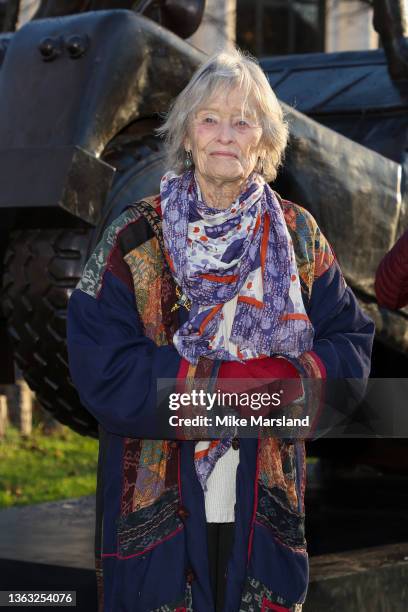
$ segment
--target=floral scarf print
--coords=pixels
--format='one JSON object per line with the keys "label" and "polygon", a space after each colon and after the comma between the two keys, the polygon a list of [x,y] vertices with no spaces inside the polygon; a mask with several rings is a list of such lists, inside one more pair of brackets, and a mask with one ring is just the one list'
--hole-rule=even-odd
{"label": "floral scarf print", "polygon": [[[177,282],[192,304],[188,320],[174,335],[174,344],[181,355],[195,365],[201,355],[213,359],[244,361],[251,358],[278,354],[289,357],[296,357],[312,347],[313,329],[304,309],[294,251],[280,205],[273,191],[258,173],[254,173],[249,177],[245,190],[227,210],[208,208],[203,201],[192,170],[179,176],[169,171],[161,180],[161,200],[163,220],[163,234],[167,259]],[[235,313],[229,336],[225,335],[224,305],[231,300],[236,302]]]}

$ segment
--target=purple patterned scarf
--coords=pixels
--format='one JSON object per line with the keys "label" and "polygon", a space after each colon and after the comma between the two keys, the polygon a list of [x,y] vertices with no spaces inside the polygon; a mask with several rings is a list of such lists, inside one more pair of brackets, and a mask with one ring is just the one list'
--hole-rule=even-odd
{"label": "purple patterned scarf", "polygon": [[[295,357],[312,347],[313,329],[304,309],[292,242],[289,236],[281,207],[274,193],[260,175],[253,173],[247,183],[246,189],[226,211],[208,208],[200,199],[193,172],[189,171],[180,176],[168,172],[163,178],[161,185],[161,197],[163,220],[163,236],[169,262],[176,280],[192,304],[188,320],[175,334],[174,343],[180,354],[194,365],[200,356],[225,360],[244,360],[255,356],[278,354]],[[239,348],[235,355],[225,348],[226,340],[220,333],[223,304],[239,295],[229,341]]]}
{"label": "purple patterned scarf", "polygon": [[[271,189],[259,174],[253,173],[248,179],[245,190],[227,210],[210,209],[203,201],[192,170],[180,176],[170,172],[163,177],[161,184],[161,204],[163,220],[163,235],[167,258],[175,278],[185,294],[192,302],[189,319],[174,335],[174,344],[181,355],[195,365],[201,355],[214,359],[243,361],[250,358],[276,354],[295,357],[312,348],[313,328],[306,314],[301,296],[300,283],[293,247],[279,202]],[[207,490],[206,482],[219,458],[230,448],[232,437],[210,442],[208,450],[195,453],[195,469],[203,490]],[[229,337],[225,337],[224,304],[237,298],[234,317]]]}

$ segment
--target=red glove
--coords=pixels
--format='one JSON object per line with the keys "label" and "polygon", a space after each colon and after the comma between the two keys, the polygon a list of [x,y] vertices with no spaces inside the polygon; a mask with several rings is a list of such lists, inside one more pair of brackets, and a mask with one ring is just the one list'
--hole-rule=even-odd
{"label": "red glove", "polygon": [[[265,357],[248,360],[244,363],[233,361],[224,361],[220,367],[216,386],[221,392],[230,393],[245,393],[249,395],[253,393],[266,393],[280,398],[280,404],[275,407],[280,408],[303,396],[303,388],[300,375],[296,367],[287,359],[280,357]],[[241,416],[248,417],[254,414],[265,416],[269,414],[274,406],[262,406],[256,410],[250,406],[237,405]]]}

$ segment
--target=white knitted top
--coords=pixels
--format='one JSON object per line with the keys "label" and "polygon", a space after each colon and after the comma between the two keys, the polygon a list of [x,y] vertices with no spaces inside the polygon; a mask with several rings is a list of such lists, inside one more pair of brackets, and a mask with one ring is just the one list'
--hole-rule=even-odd
{"label": "white knitted top", "polygon": [[[236,470],[239,463],[239,449],[235,450],[231,446],[226,452],[216,463],[213,470],[207,480],[207,490],[205,493],[205,503],[206,521],[221,523],[235,521],[235,512],[234,508],[236,500]],[[196,450],[202,450],[208,447],[209,442],[205,441],[201,441],[196,443]]]}
{"label": "white knitted top", "polygon": [[[205,504],[206,518],[207,522],[216,522],[222,523],[235,521],[236,483],[236,472],[239,461],[239,448],[235,450],[231,446],[222,457],[218,459],[210,475],[207,480],[207,490],[205,493]],[[228,348],[231,353],[236,352],[236,347],[229,342],[229,339],[237,302],[237,295],[233,299],[225,303],[223,312],[224,316],[223,324],[225,325],[224,336],[228,344]],[[210,441],[200,441],[196,443],[195,450],[200,451],[209,447]]]}

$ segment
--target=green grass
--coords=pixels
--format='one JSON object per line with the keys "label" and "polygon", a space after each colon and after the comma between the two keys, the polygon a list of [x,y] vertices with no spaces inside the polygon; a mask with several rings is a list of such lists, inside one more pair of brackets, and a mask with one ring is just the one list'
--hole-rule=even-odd
{"label": "green grass", "polygon": [[0,441],[0,507],[18,506],[78,497],[95,493],[98,441],[75,433],[67,427],[50,435],[45,435],[40,427],[34,427],[32,436],[27,439],[21,438],[17,430],[9,425],[6,437]]}

